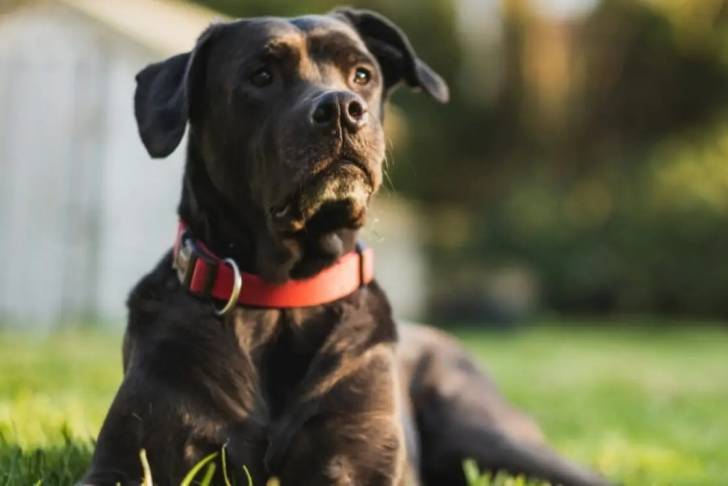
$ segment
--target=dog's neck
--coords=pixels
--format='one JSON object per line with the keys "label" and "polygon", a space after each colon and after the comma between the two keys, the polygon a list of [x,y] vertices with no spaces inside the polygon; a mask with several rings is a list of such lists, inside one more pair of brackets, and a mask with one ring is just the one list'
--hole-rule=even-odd
{"label": "dog's neck", "polygon": [[[179,217],[186,222],[194,237],[203,241],[208,248],[220,257],[233,258],[237,263],[241,271],[261,275],[264,279],[276,282],[313,275],[334,262],[333,258],[320,256],[306,243],[287,243],[274,236],[268,226],[265,214],[250,201],[244,204],[233,204],[216,189],[207,171],[203,155],[192,135],[187,148],[187,155],[181,199],[178,209]],[[343,239],[345,252],[352,251],[356,243],[356,231],[349,230]]]}
{"label": "dog's neck", "polygon": [[186,222],[195,238],[202,240],[212,251],[221,256],[234,258],[243,271],[255,272],[255,246],[251,224],[240,224],[249,220],[249,215],[239,214],[239,209],[230,204],[215,188],[207,172],[200,152],[191,138],[187,148],[187,159],[184,173],[181,199],[178,209],[179,217]]}

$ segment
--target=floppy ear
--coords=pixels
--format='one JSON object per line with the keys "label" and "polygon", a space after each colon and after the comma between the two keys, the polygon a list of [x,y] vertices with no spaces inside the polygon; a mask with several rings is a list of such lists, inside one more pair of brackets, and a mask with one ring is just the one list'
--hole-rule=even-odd
{"label": "floppy ear", "polygon": [[333,11],[334,15],[342,16],[358,31],[368,48],[377,59],[383,72],[386,92],[403,80],[410,86],[421,88],[438,101],[444,103],[449,100],[449,88],[445,81],[423,61],[418,57],[405,34],[390,20],[372,11],[348,8],[341,8]]}
{"label": "floppy ear", "polygon": [[177,55],[161,62],[149,65],[137,74],[136,79],[137,84],[134,100],[134,109],[140,136],[149,154],[155,158],[167,157],[179,144],[183,136],[193,103],[193,92],[199,95],[204,74],[202,58],[204,48],[212,36],[215,25],[204,32],[191,52]]}

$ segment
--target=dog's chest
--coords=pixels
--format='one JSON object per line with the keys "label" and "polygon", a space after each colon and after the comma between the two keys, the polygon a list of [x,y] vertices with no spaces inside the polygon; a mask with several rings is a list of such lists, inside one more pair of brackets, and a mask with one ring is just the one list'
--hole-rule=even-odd
{"label": "dog's chest", "polygon": [[[231,417],[232,421],[220,430],[227,431],[226,437],[219,438],[227,444],[232,460],[256,469],[263,466],[264,458],[275,449],[275,455],[285,453],[289,442],[302,424],[292,425],[290,417],[306,417],[308,412],[302,413],[302,398],[309,391],[312,376],[317,375],[317,357],[325,343],[331,338],[332,329],[336,328],[338,322],[330,312],[300,311],[240,311],[232,320],[242,355],[246,357],[250,372],[244,378],[249,388],[256,391],[251,403],[245,403],[243,407],[251,411],[248,417]],[[283,440],[276,438],[280,431],[290,429],[291,436]],[[266,470],[271,464],[266,460],[267,465]]]}
{"label": "dog's chest", "polygon": [[294,405],[295,395],[301,392],[301,385],[305,377],[310,373],[312,363],[339,320],[329,309],[318,309],[296,310],[272,310],[256,312],[242,311],[235,319],[235,327],[242,352],[248,357],[255,372],[249,379],[253,381],[265,405],[267,419],[274,421],[288,408]]}
{"label": "dog's chest", "polygon": [[312,362],[320,348],[323,337],[318,337],[313,333],[302,334],[288,326],[284,326],[275,340],[270,343],[263,352],[258,361],[261,386],[271,419],[274,420],[281,416],[285,409],[290,407],[304,379],[311,367]]}

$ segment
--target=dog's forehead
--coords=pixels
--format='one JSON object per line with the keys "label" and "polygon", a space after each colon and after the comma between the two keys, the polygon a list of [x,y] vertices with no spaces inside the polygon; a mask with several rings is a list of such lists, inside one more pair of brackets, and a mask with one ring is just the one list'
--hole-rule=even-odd
{"label": "dog's forehead", "polygon": [[313,38],[320,38],[330,36],[335,37],[347,36],[353,41],[361,41],[355,30],[347,23],[335,17],[328,15],[308,15],[289,19],[288,22],[293,25],[301,31],[307,36]]}
{"label": "dog's forehead", "polygon": [[313,43],[324,44],[334,46],[344,46],[357,48],[366,52],[366,46],[354,28],[347,23],[335,17],[326,15],[308,15],[294,18],[270,17],[261,17],[249,19],[228,25],[229,31],[236,40],[235,44],[240,48],[262,47],[272,43],[284,43],[290,46],[297,46],[303,49]]}

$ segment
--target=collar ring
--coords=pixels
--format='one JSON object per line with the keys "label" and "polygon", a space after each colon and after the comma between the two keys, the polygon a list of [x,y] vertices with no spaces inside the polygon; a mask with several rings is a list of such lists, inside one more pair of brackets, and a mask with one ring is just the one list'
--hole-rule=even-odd
{"label": "collar ring", "polygon": [[230,312],[237,304],[242,286],[242,277],[239,269],[235,261],[230,258],[226,258],[222,261],[230,266],[234,273],[233,287],[228,301],[222,309],[215,309],[215,313],[219,316],[224,316]]}

